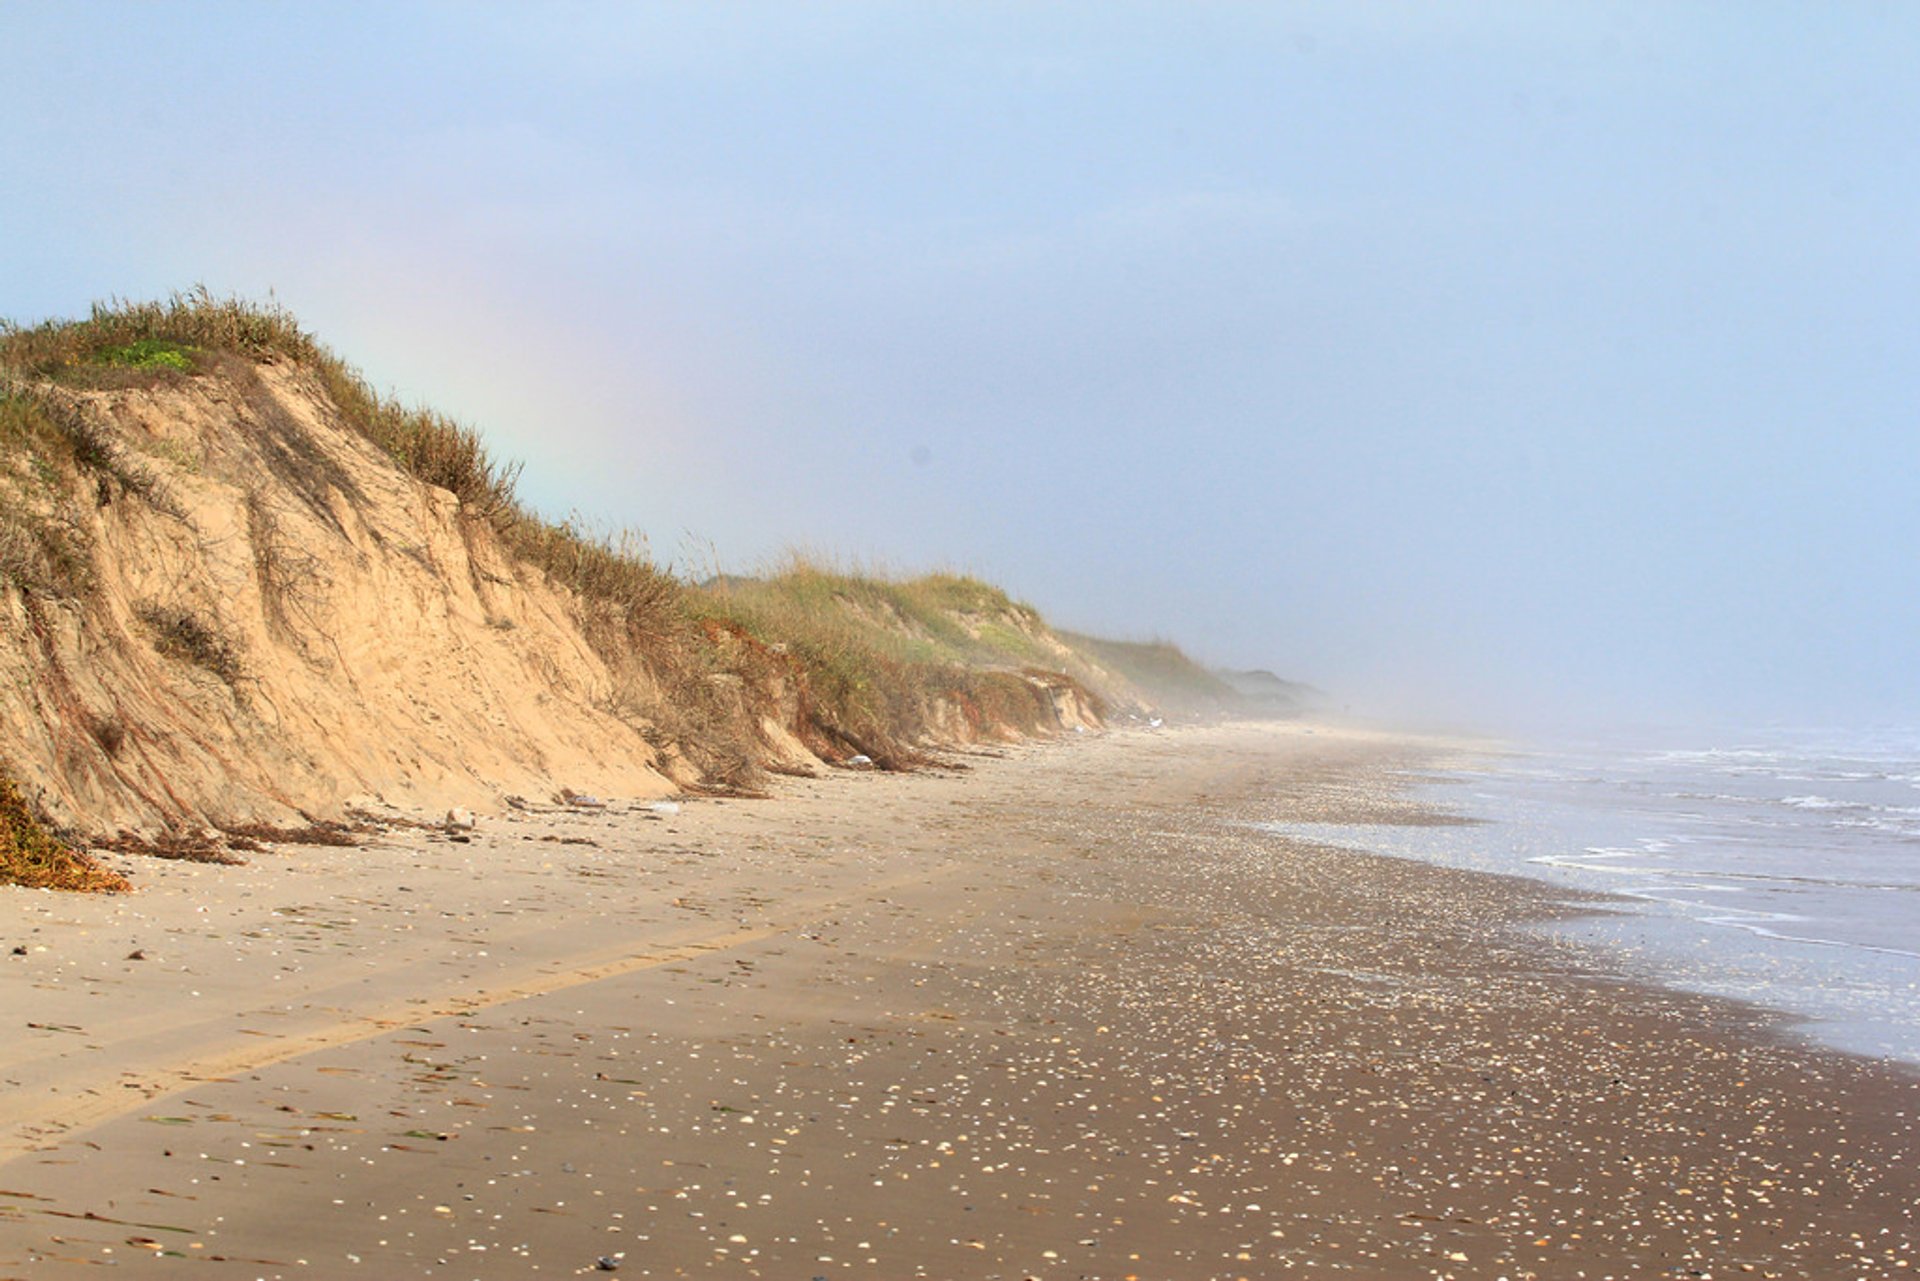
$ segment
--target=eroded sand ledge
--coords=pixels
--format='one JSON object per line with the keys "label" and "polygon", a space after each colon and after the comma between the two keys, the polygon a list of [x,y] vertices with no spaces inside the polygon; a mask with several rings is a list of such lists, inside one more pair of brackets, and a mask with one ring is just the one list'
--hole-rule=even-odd
{"label": "eroded sand ledge", "polygon": [[1758,1011],[1621,984],[1591,955],[1516,928],[1565,907],[1544,887],[1310,847],[1246,827],[1241,819],[1403,815],[1387,774],[1431,757],[1436,745],[1286,725],[1106,735],[975,759],[965,776],[839,776],[784,785],[781,800],[485,819],[471,844],[423,834],[358,850],[292,849],[235,869],[142,862],[137,896],[94,900],[7,890],[0,907],[0,982],[0,1276],[58,1275],[112,1260],[122,1275],[174,1275],[184,1255],[226,1276],[516,1276],[590,1273],[602,1257],[637,1276],[1263,1277],[1291,1270],[1375,1277],[1905,1276],[1920,1185],[1911,1156],[1920,1085],[1910,1073],[1793,1044]]}

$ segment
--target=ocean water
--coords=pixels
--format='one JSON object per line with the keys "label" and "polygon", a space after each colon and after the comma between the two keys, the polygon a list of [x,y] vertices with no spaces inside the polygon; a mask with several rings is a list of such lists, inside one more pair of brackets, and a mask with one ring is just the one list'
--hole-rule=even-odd
{"label": "ocean water", "polygon": [[1624,896],[1621,908],[1549,928],[1598,943],[1633,976],[1689,990],[1730,996],[1800,1016],[1805,1035],[1845,1050],[1920,1063],[1920,730],[1773,731],[1712,743],[1592,743],[1527,749],[1449,774],[1423,777],[1415,790],[1428,802],[1485,822],[1469,826],[1413,827],[1286,824],[1279,829],[1320,841]]}

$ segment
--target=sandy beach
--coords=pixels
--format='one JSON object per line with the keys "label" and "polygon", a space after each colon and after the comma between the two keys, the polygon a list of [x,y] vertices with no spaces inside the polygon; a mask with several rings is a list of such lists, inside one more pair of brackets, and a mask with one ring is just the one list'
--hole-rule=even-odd
{"label": "sandy beach", "polygon": [[0,890],[0,1277],[216,1275],[233,1277],[691,1275],[798,1278],[1259,1278],[1293,1272],[1390,1278],[1883,1277],[1910,1273],[1920,1181],[1913,1159],[1920,1075],[1807,1046],[1766,1012],[1626,983],[1595,953],[1532,927],[1581,908],[1544,886],[1313,846],[1252,827],[1266,820],[1436,821],[1397,797],[1395,775],[1446,759],[1450,745],[1296,723],[1108,733],[952,758],[955,769],[780,780],[777,798],[483,815],[471,839],[401,828],[357,849],[278,847],[237,868],[132,860],[138,893],[110,898]]}

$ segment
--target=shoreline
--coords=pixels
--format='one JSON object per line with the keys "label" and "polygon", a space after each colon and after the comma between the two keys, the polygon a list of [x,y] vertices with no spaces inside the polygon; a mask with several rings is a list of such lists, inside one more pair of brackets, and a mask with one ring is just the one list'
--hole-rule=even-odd
{"label": "shoreline", "polygon": [[[1808,1041],[1841,1051],[1920,1066],[1920,971],[1899,906],[1909,885],[1894,864],[1875,862],[1895,852],[1844,844],[1877,820],[1853,818],[1854,804],[1812,798],[1813,822],[1801,822],[1803,800],[1786,795],[1811,786],[1797,778],[1751,786],[1747,795],[1716,791],[1712,775],[1647,764],[1665,753],[1564,748],[1546,741],[1513,756],[1492,755],[1443,772],[1410,776],[1412,799],[1483,821],[1488,826],[1426,835],[1367,825],[1285,824],[1283,834],[1466,870],[1520,875],[1555,889],[1603,895],[1604,909],[1561,927],[1608,950],[1624,973],[1640,981],[1753,1004],[1785,1014]],[[1829,824],[1820,820],[1831,809],[1847,816]],[[1769,812],[1779,804],[1788,808],[1784,820]]]}
{"label": "shoreline", "polygon": [[107,1260],[143,1275],[195,1258],[237,1275],[579,1275],[607,1259],[629,1275],[1258,1276],[1294,1269],[1372,1276],[1895,1275],[1908,1269],[1920,1181],[1908,1166],[1920,1075],[1800,1043],[1766,1010],[1636,984],[1527,923],[1579,914],[1558,888],[1279,838],[1246,824],[1319,815],[1423,820],[1388,775],[1443,750],[1431,743],[1297,723],[1112,733],[974,758],[966,775],[839,775],[786,785],[775,802],[695,801],[673,816],[632,808],[488,818],[470,845],[418,833],[356,849],[271,853],[242,868],[137,864],[145,890],[120,900],[9,894],[3,1019],[35,1026],[0,1050],[0,1273],[37,1277]]}

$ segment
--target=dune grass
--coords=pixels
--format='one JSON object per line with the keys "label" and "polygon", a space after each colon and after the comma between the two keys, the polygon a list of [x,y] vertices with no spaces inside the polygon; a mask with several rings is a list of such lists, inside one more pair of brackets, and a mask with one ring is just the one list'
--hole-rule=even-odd
{"label": "dune grass", "polygon": [[202,286],[161,301],[137,302],[115,299],[94,304],[85,320],[49,320],[30,327],[0,320],[0,363],[25,375],[86,383],[98,368],[143,363],[126,359],[130,353],[174,352],[181,360],[146,360],[148,367],[192,368],[196,351],[228,351],[258,359],[284,358],[315,363],[327,354],[284,308],[272,303],[262,305],[235,298],[218,299]]}
{"label": "dune grass", "polygon": [[[121,445],[99,403],[103,392],[181,387],[212,379],[280,448],[272,475],[324,510],[336,490],[362,502],[352,479],[290,423],[259,369],[287,362],[315,381],[345,423],[412,477],[453,494],[470,531],[487,531],[510,559],[571,595],[581,627],[613,677],[603,706],[713,785],[743,793],[760,785],[771,715],[822,758],[839,764],[864,755],[882,769],[915,767],[931,734],[1040,732],[1057,724],[1055,699],[1070,694],[1097,706],[1084,681],[1094,669],[1064,648],[1032,608],[974,576],[949,572],[904,576],[797,555],[763,575],[690,583],[653,560],[642,537],[547,520],[518,500],[519,465],[496,460],[470,426],[381,394],[277,305],[215,298],[202,288],[157,303],[98,303],[84,319],[23,326],[0,322],[0,584],[38,598],[85,597],[91,580],[90,510],[132,493],[163,512],[173,508],[161,481]],[[44,831],[14,784],[0,772],[0,882],[115,890],[126,883]],[[265,503],[250,502],[247,515],[257,574],[277,634],[299,640],[310,561],[285,543]],[[155,648],[232,683],[244,677],[240,654],[212,616],[147,600],[135,612]],[[1077,637],[1090,653],[1145,687],[1215,695],[1225,689],[1170,645],[1120,646]],[[94,739],[111,755],[125,731],[118,723],[94,726]]]}
{"label": "dune grass", "polygon": [[699,618],[731,629],[784,660],[804,683],[809,726],[829,746],[866,755],[887,768],[912,764],[935,701],[957,705],[977,729],[1001,723],[1028,731],[1045,722],[1050,705],[1045,689],[1028,675],[1030,668],[1058,666],[1034,634],[1044,626],[1036,611],[977,578],[951,572],[898,578],[876,570],[833,565],[816,557],[795,554],[764,576],[716,578],[687,592],[687,605]]}
{"label": "dune grass", "polygon": [[1134,686],[1156,704],[1185,712],[1208,711],[1234,703],[1239,698],[1234,688],[1214,672],[1189,656],[1174,642],[1164,639],[1141,641],[1110,640],[1062,630],[1057,633],[1065,643]]}
{"label": "dune grass", "polygon": [[541,569],[553,582],[575,593],[615,629],[618,644],[641,646],[685,641],[691,634],[693,618],[684,607],[684,587],[678,578],[651,559],[645,538],[629,530],[596,532],[573,521],[554,523],[522,511],[503,531],[504,545],[523,562]]}
{"label": "dune grass", "polygon": [[158,652],[211,673],[230,686],[237,684],[245,674],[240,654],[234,643],[222,633],[217,624],[195,610],[179,605],[148,601],[136,604],[135,614],[149,634]]}
{"label": "dune grass", "polygon": [[1045,658],[1045,651],[1025,629],[1040,625],[1038,612],[1009,598],[1002,590],[968,575],[944,572],[901,578],[870,568],[837,566],[818,558],[796,552],[764,576],[716,578],[694,591],[695,608],[704,616],[728,617],[767,642],[804,643],[824,655],[844,651],[850,660],[868,651],[902,663],[922,662],[1024,664]]}
{"label": "dune grass", "polygon": [[506,530],[526,519],[514,493],[521,465],[497,461],[487,451],[476,430],[429,409],[409,406],[373,390],[358,373],[330,353],[325,352],[309,361],[345,420],[386,452],[408,473],[424,483],[448,490],[459,499],[465,512]]}

